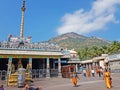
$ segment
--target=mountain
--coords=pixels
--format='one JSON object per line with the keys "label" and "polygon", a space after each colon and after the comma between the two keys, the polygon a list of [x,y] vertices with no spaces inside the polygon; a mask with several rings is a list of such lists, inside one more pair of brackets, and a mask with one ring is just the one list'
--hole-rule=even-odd
{"label": "mountain", "polygon": [[86,47],[98,46],[99,48],[101,46],[110,44],[110,42],[101,38],[95,37],[88,37],[81,35],[78,34],[73,32],[68,33],[64,34],[63,34],[57,37],[53,38],[52,38],[49,40],[48,41],[49,43],[53,43],[57,44],[61,47],[69,49],[73,49],[74,47],[75,50],[79,50]]}

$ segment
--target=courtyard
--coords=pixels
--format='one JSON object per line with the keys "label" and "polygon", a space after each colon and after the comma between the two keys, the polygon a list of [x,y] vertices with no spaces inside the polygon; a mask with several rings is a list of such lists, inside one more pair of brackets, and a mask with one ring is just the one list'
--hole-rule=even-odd
{"label": "courtyard", "polygon": [[[79,77],[78,83],[77,87],[74,87],[71,82],[71,79],[67,78],[47,78],[35,79],[33,84],[30,85],[34,87],[41,86],[42,86],[42,89],[45,90],[109,90],[105,86],[105,84],[103,78],[104,77],[97,77],[99,76],[91,77],[82,77],[84,76],[80,74]],[[113,86],[110,90],[115,90],[120,90],[120,83],[119,85],[120,81],[120,73],[112,73],[112,86]],[[22,90],[22,88],[18,88],[14,86],[7,87],[5,84],[5,81],[0,81],[0,84],[4,84],[4,86],[5,90]]]}

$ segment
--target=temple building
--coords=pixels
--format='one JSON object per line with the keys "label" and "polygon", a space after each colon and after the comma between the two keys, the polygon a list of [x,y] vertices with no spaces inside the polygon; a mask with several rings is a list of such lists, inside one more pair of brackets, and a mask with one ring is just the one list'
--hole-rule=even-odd
{"label": "temple building", "polygon": [[26,8],[25,5],[25,0],[23,0],[22,9],[21,7],[22,12],[22,16],[20,28],[20,36],[18,37],[14,37],[11,33],[8,37],[8,40],[6,41],[0,42],[0,70],[5,70],[7,71],[9,75],[15,73],[20,67],[24,68],[28,70],[29,69],[45,69],[46,71],[46,77],[50,77],[50,69],[58,69],[58,74],[61,75],[61,65],[66,65],[68,59],[67,58],[69,57],[61,57],[64,56],[63,51],[65,51],[58,46],[59,45],[53,44],[40,42],[38,43],[32,43],[31,38],[31,36],[27,37],[28,38],[24,37],[24,16]]}
{"label": "temple building", "polygon": [[[86,67],[87,69],[95,67],[100,67],[105,68],[104,65],[106,63],[110,62],[110,66],[114,69],[113,70],[117,68],[118,69],[120,70],[120,55],[117,55],[117,59],[110,58],[113,56],[109,56],[104,54],[102,56],[98,57],[96,57],[90,60],[80,61],[76,51],[72,50],[67,50],[58,46],[58,45],[52,43],[40,42],[33,43],[31,40],[32,36],[24,37],[24,16],[26,8],[25,5],[25,0],[23,0],[22,9],[21,7],[22,13],[22,15],[20,29],[20,36],[16,37],[15,38],[12,34],[8,35],[8,40],[6,41],[0,42],[0,70],[4,70],[7,72],[7,76],[8,78],[12,75],[17,75],[16,71],[17,72],[19,68],[25,68],[26,70],[26,72],[29,76],[31,70],[36,70],[39,72],[35,74],[41,74],[39,75],[32,75],[36,77],[36,76],[40,77],[41,75],[47,78],[49,78],[56,75],[59,77],[63,76],[62,75],[61,70],[62,70],[62,66],[69,65],[74,65],[75,69],[74,68],[74,72],[79,72],[81,66],[82,67]],[[117,66],[114,65],[118,64],[117,65]],[[31,73],[34,74],[34,72]]]}

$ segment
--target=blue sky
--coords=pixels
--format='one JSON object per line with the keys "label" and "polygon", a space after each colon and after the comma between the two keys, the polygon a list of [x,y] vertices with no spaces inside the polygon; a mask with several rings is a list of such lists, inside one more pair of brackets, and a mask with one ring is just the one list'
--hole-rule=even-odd
{"label": "blue sky", "polygon": [[[53,37],[69,32],[73,32],[90,37],[90,36],[94,36],[103,38],[110,41],[114,41],[115,40],[120,41],[120,0],[26,0],[25,22],[24,32],[24,36],[26,37],[28,36],[32,36],[32,41],[35,42],[45,41],[48,40]],[[0,0],[0,41],[7,40],[8,35],[11,34],[14,36],[19,36],[20,31],[21,15],[22,0]]]}

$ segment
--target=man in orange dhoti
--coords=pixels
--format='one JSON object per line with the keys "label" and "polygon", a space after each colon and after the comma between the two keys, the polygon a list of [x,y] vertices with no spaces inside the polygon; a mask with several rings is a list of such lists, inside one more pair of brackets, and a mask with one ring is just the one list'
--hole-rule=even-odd
{"label": "man in orange dhoti", "polygon": [[110,89],[112,87],[112,83],[110,75],[110,74],[111,73],[106,70],[104,74],[104,76],[106,87]]}
{"label": "man in orange dhoti", "polygon": [[77,86],[78,78],[77,72],[76,74],[75,72],[72,78],[72,82],[75,87]]}
{"label": "man in orange dhoti", "polygon": [[77,86],[77,80],[78,82],[77,77],[72,77],[72,82],[75,87]]}
{"label": "man in orange dhoti", "polygon": [[98,75],[99,70],[100,69],[96,68],[96,75]]}
{"label": "man in orange dhoti", "polygon": [[91,75],[91,73],[89,69],[88,68],[87,73],[88,77],[92,76]]}

